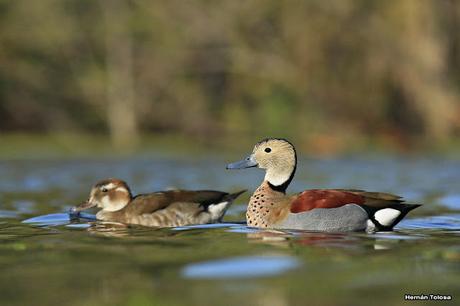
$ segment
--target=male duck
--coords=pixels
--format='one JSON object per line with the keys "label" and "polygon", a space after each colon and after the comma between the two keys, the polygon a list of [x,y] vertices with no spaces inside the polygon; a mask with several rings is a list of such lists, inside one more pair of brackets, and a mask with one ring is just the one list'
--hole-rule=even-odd
{"label": "male duck", "polygon": [[203,190],[195,191],[177,190],[158,192],[138,195],[133,197],[127,183],[121,180],[112,178],[100,181],[94,185],[91,191],[89,199],[83,203],[71,209],[71,213],[76,213],[89,208],[96,206],[102,209],[96,215],[97,220],[109,221],[155,227],[169,227],[182,226],[196,224],[203,224],[219,222],[229,206],[237,197],[246,190],[231,194],[219,191]]}
{"label": "male duck", "polygon": [[401,197],[386,193],[347,189],[321,189],[307,190],[289,197],[284,193],[293,178],[296,168],[297,160],[295,148],[291,143],[284,139],[271,138],[260,141],[256,144],[251,155],[245,159],[228,165],[226,169],[238,169],[256,167],[267,170],[263,183],[259,186],[250,199],[246,214],[248,225],[261,228],[298,229],[318,231],[365,231],[372,232],[380,230],[386,231],[392,229],[410,211],[420,206],[416,204],[404,204]]}

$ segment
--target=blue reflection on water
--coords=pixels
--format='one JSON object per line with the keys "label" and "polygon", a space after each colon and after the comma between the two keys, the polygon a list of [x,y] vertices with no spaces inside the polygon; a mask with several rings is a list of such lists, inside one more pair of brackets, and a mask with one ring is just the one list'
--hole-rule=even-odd
{"label": "blue reflection on water", "polygon": [[76,221],[95,221],[96,219],[94,215],[87,214],[81,213],[77,216],[72,216],[67,213],[57,213],[51,214],[43,215],[27,219],[21,222],[41,226],[56,226],[65,225],[70,223],[75,220]]}
{"label": "blue reflection on water", "polygon": [[455,210],[460,209],[460,194],[447,194],[440,199],[441,204],[442,204],[447,207]]}
{"label": "blue reflection on water", "polygon": [[300,266],[300,262],[296,259],[289,256],[274,255],[270,256],[251,256],[237,257],[191,264],[184,267],[181,274],[186,278],[217,279],[240,278],[247,278],[273,276],[291,270]]}

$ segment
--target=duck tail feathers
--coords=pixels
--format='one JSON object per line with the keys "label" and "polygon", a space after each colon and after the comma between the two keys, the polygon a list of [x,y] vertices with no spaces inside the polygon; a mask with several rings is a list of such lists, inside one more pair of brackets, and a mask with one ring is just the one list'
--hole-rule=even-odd
{"label": "duck tail feathers", "polygon": [[378,229],[378,230],[385,231],[392,230],[394,226],[395,226],[411,211],[421,206],[421,204],[398,204],[393,206],[381,209],[375,210],[372,214],[371,219]]}
{"label": "duck tail feathers", "polygon": [[248,190],[242,190],[234,193],[228,194],[222,199],[225,201],[233,202],[231,201],[233,201],[242,194],[246,192]]}

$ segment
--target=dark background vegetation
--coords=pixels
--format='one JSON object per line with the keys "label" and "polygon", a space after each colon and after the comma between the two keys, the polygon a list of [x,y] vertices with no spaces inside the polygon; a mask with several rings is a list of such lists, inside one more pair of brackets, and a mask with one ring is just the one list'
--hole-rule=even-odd
{"label": "dark background vegetation", "polygon": [[336,0],[332,1],[262,0],[195,1],[51,0],[30,1],[0,0],[0,144],[4,152],[13,155],[46,147],[63,148],[69,152],[102,147],[115,148],[116,152],[135,151],[151,146],[174,146],[179,143],[219,148],[240,148],[267,136],[282,136],[293,140],[301,150],[316,154],[334,154],[350,151],[376,149],[403,151],[441,150],[458,147],[456,140],[460,132],[460,2],[452,0],[408,0],[400,1]]}

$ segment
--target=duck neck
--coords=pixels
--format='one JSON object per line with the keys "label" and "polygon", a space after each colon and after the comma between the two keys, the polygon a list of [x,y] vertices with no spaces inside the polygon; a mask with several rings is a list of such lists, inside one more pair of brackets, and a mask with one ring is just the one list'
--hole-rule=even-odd
{"label": "duck neck", "polygon": [[96,219],[98,220],[105,221],[109,221],[111,216],[111,213],[109,212],[103,211],[105,210],[100,210],[100,211],[96,213]]}
{"label": "duck neck", "polygon": [[276,191],[271,187],[269,182],[264,181],[255,191],[251,197],[248,206],[246,214],[247,222],[249,226],[260,227],[264,228],[269,226],[270,224],[269,220],[271,211],[278,209],[280,203],[285,196],[283,192]]}
{"label": "duck neck", "polygon": [[96,218],[97,220],[106,221],[112,221],[123,222],[127,221],[124,219],[125,214],[121,210],[119,211],[114,211],[100,210],[100,211],[96,213]]}
{"label": "duck neck", "polygon": [[265,176],[265,180],[270,188],[275,191],[285,193],[295,174],[296,168],[296,164],[292,165],[294,166],[289,167],[285,167],[281,169],[271,168],[273,169],[268,169]]}

